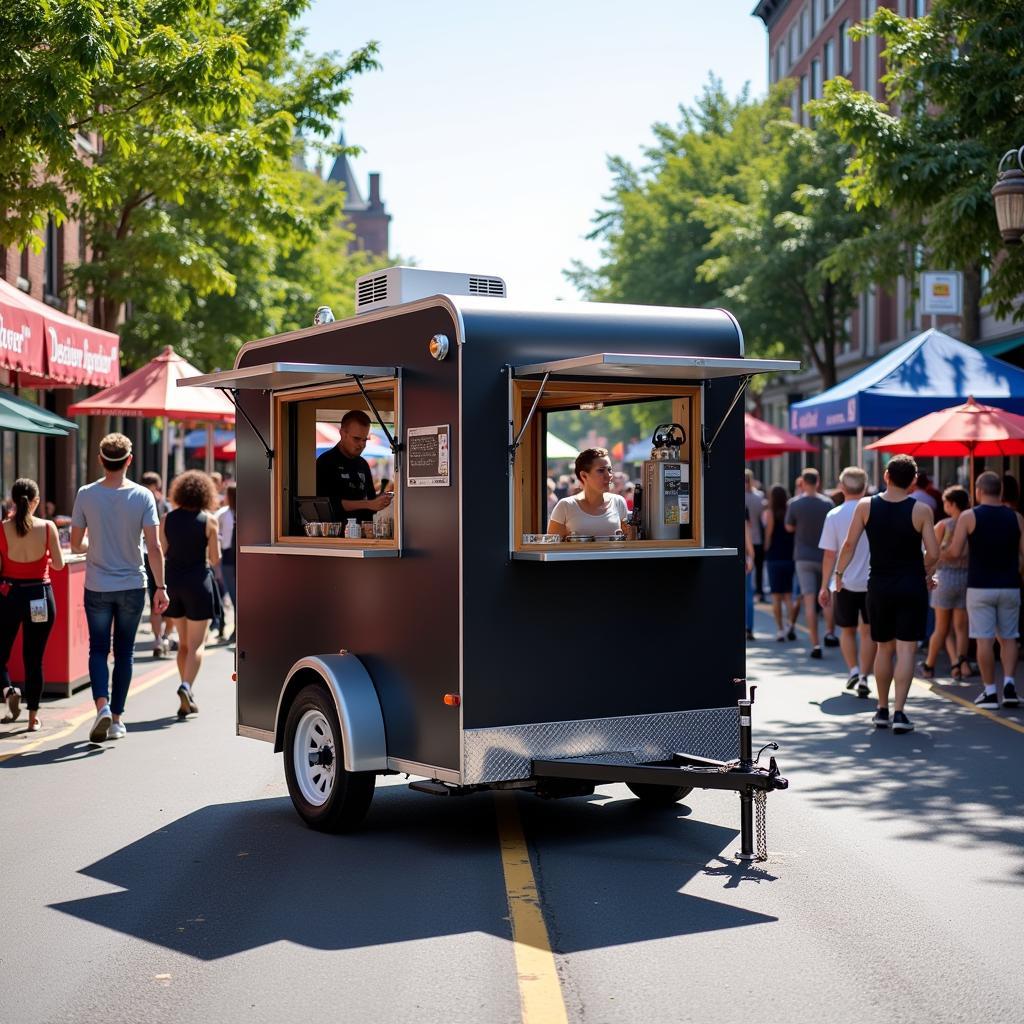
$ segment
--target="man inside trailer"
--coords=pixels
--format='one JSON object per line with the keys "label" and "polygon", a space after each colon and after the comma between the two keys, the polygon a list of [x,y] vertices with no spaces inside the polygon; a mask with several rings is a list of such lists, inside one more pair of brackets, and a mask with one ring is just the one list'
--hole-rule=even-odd
{"label": "man inside trailer", "polygon": [[371,521],[375,512],[388,506],[394,496],[389,492],[376,496],[370,467],[361,454],[368,442],[371,422],[369,416],[361,410],[349,410],[343,417],[340,424],[340,438],[336,445],[318,457],[316,461],[316,496],[329,498],[339,519],[356,518],[360,523]]}

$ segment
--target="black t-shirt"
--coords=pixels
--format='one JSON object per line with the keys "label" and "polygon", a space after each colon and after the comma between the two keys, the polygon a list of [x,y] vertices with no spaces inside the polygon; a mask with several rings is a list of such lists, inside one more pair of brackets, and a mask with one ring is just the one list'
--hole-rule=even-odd
{"label": "black t-shirt", "polygon": [[368,463],[361,457],[349,458],[342,453],[339,447],[335,446],[316,459],[316,496],[331,498],[339,519],[355,518],[360,522],[372,521],[374,513],[369,510],[345,511],[339,500],[355,501],[370,500],[376,496],[371,472]]}

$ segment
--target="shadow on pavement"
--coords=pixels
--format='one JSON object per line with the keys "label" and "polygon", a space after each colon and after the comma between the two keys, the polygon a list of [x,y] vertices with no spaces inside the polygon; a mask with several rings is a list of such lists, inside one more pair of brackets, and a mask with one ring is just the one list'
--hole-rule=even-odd
{"label": "shadow on pavement", "polygon": [[[487,794],[460,800],[434,800],[393,785],[379,788],[364,831],[350,836],[326,836],[304,828],[286,797],[209,806],[195,812],[85,868],[82,873],[125,890],[53,905],[60,912],[205,960],[210,960],[284,940],[323,950],[358,948],[439,936],[479,932],[511,937],[493,800]],[[538,885],[560,949],[588,949],[775,920],[727,904],[680,894],[678,889],[712,862],[715,873],[723,846],[735,837],[735,831],[687,820],[684,808],[645,814],[633,800],[612,802],[566,800],[547,805],[531,797],[518,799],[532,848],[540,849]]]}
{"label": "shadow on pavement", "polygon": [[[108,748],[107,744],[100,745],[90,742],[87,738],[73,741],[51,749],[42,749],[20,754],[0,762],[0,770],[4,769],[19,768],[71,763],[75,763],[105,753]],[[37,737],[41,734],[30,734]]]}

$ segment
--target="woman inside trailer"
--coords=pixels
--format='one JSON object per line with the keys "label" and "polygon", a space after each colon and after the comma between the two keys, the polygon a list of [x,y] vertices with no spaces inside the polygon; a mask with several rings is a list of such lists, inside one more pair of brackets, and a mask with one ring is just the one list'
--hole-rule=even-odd
{"label": "woman inside trailer", "polygon": [[606,538],[627,529],[629,513],[626,501],[621,495],[610,492],[613,471],[608,450],[604,448],[588,448],[580,453],[575,462],[575,473],[583,488],[579,493],[560,499],[552,510],[547,530],[564,538],[571,534]]}

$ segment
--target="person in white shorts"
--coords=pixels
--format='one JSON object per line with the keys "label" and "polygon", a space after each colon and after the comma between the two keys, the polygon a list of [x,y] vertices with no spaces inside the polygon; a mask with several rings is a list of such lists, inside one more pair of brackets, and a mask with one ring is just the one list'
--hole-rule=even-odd
{"label": "person in white shorts", "polygon": [[[821,608],[833,607],[836,625],[840,628],[840,645],[847,668],[846,690],[856,692],[857,696],[865,698],[869,695],[868,677],[872,669],[876,652],[876,643],[871,639],[867,605],[870,554],[867,535],[862,535],[856,546],[855,553],[843,575],[843,588],[837,592],[834,572],[837,555],[845,540],[856,509],[867,488],[867,474],[860,467],[846,467],[839,476],[839,485],[845,501],[827,513],[819,544],[823,553],[822,566],[822,584],[818,598]],[[858,632],[860,637],[859,658],[857,644]]]}
{"label": "person in white shorts", "polygon": [[979,475],[975,485],[976,505],[959,515],[950,549],[951,558],[959,557],[967,546],[968,553],[968,573],[966,599],[970,637],[976,640],[978,663],[985,686],[974,702],[980,707],[999,708],[1000,700],[995,674],[994,641],[998,638],[1003,672],[1002,703],[1003,707],[1016,707],[1020,703],[1015,687],[1015,674],[1018,658],[1021,567],[1024,562],[1024,518],[1017,512],[1001,504],[1002,481],[996,473],[987,471]]}

